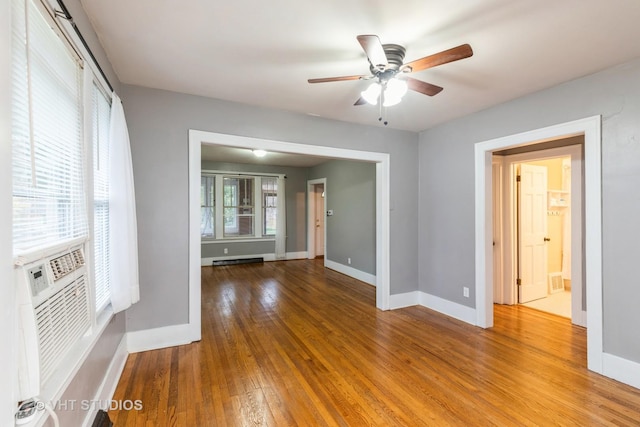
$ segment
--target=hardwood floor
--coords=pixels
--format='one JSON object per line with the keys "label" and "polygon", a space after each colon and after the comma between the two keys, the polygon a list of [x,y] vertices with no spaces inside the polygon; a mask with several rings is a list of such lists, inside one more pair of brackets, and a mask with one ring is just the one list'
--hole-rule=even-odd
{"label": "hardwood floor", "polygon": [[483,330],[418,306],[386,312],[375,309],[375,288],[322,267],[322,261],[305,260],[220,267],[202,267],[202,341],[188,345],[130,355],[113,400],[142,400],[143,410],[109,411],[115,426],[236,426],[260,425],[277,426],[424,426],[523,426],[560,425],[571,426],[640,425],[640,391],[586,370],[586,330],[571,325],[569,320],[518,306],[495,306],[495,328]]}

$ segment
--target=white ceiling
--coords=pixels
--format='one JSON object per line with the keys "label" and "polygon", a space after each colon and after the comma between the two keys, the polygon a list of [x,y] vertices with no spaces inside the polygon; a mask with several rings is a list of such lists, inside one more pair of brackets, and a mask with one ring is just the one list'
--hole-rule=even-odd
{"label": "white ceiling", "polygon": [[237,148],[218,145],[211,145],[203,144],[201,148],[201,159],[205,161],[225,162],[229,163],[250,164],[278,166],[300,167],[305,168],[315,166],[332,159],[327,157],[304,155],[297,154],[276,152],[270,151],[263,157],[256,157],[251,149]]}
{"label": "white ceiling", "polygon": [[306,79],[369,73],[366,57],[356,39],[358,34],[377,34],[383,43],[396,43],[406,47],[405,63],[468,42],[475,52],[473,57],[412,74],[416,78],[444,87],[444,91],[433,98],[411,91],[400,104],[386,110],[390,128],[420,131],[441,123],[629,60],[640,56],[640,0],[329,0],[319,1],[269,0],[206,1],[202,0],[81,0],[121,82],[319,116],[343,121],[380,126],[377,106],[352,106],[367,85],[366,81],[347,81],[310,85]]}

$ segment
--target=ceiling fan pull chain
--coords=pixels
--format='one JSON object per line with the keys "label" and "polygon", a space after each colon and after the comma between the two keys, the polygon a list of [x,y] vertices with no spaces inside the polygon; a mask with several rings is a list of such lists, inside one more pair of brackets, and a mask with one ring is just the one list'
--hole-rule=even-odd
{"label": "ceiling fan pull chain", "polygon": [[380,94],[379,105],[379,118],[378,120],[384,124],[386,126],[388,125],[388,121],[386,120],[383,121],[383,118],[386,114],[386,107],[383,106],[384,102],[384,89],[382,89]]}

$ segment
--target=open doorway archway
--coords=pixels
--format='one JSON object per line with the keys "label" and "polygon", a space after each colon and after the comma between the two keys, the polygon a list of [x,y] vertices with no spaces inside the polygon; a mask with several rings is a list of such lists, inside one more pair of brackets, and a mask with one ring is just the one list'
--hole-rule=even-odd
{"label": "open doorway archway", "polygon": [[587,304],[587,338],[588,344],[587,355],[588,369],[599,373],[603,373],[602,274],[602,244],[601,219],[602,215],[601,198],[601,116],[594,116],[589,118],[477,143],[475,147],[475,227],[476,305],[477,325],[486,328],[493,326],[493,280],[494,276],[492,250],[493,245],[492,202],[492,153],[499,150],[530,145],[550,140],[584,134],[585,214],[585,273]]}
{"label": "open doorway archway", "polygon": [[389,216],[390,178],[390,155],[385,153],[362,151],[271,140],[196,130],[189,130],[189,327],[194,340],[200,339],[201,314],[200,309],[201,296],[200,291],[201,276],[200,271],[201,264],[200,229],[200,197],[201,145],[218,145],[241,148],[330,157],[338,159],[355,160],[372,162],[376,164],[376,307],[383,310],[388,310],[390,306],[390,221]]}

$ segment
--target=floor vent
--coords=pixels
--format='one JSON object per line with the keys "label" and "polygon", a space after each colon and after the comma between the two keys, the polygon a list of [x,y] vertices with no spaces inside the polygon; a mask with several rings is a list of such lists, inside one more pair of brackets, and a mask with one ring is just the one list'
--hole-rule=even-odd
{"label": "floor vent", "polygon": [[261,258],[251,258],[239,259],[219,260],[215,260],[212,262],[212,266],[223,266],[232,265],[245,264],[258,263],[262,263],[264,262],[264,258],[260,257]]}
{"label": "floor vent", "polygon": [[549,273],[549,293],[551,294],[561,292],[565,291],[564,290],[564,282],[562,277],[562,273],[558,272],[554,272],[556,273]]}

